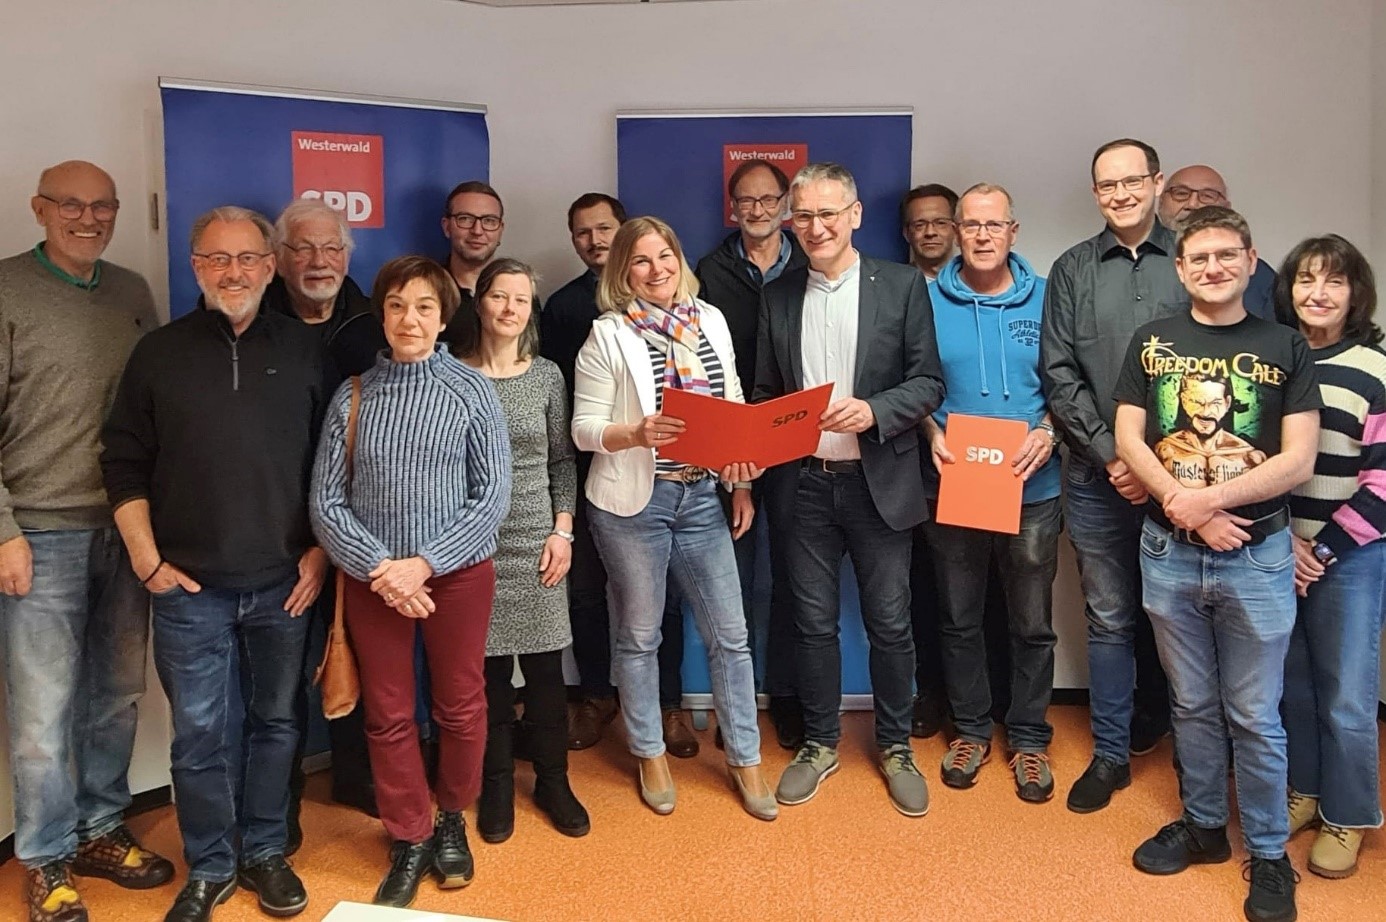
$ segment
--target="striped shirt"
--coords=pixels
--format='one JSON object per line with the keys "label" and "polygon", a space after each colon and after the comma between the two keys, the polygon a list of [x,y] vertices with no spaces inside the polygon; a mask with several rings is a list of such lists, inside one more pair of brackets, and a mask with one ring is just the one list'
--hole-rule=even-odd
{"label": "striped shirt", "polygon": [[331,559],[355,580],[369,581],[369,573],[384,560],[421,556],[438,576],[455,572],[493,556],[499,527],[507,512],[511,490],[511,450],[503,409],[492,382],[439,347],[432,357],[419,363],[397,363],[384,354],[362,377],[362,391],[352,480],[347,484],[345,438],[351,391],[349,380],[339,388],[327,412],[314,470],[310,507],[313,530]]}
{"label": "striped shirt", "polygon": [[[699,338],[698,357],[703,366],[713,396],[720,398],[724,397],[725,385],[725,374],[721,363],[706,336],[700,334]],[[664,386],[664,373],[666,362],[666,353],[647,340],[644,340],[651,362],[655,388],[655,405],[657,413],[661,411]],[[656,448],[656,473],[672,473],[680,471],[687,466],[684,463],[660,458]]]}
{"label": "striped shirt", "polygon": [[1313,478],[1294,490],[1290,501],[1295,535],[1324,543],[1339,557],[1352,548],[1380,540],[1386,533],[1386,352],[1374,346],[1345,342],[1313,351],[1323,402],[1319,448]]}

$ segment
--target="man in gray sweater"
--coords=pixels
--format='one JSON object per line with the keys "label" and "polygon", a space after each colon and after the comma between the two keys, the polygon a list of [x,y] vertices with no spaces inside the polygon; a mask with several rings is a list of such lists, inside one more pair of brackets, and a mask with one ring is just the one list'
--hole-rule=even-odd
{"label": "man in gray sweater", "polygon": [[71,161],[44,170],[30,206],[46,237],[31,250],[0,261],[0,621],[10,720],[9,752],[15,783],[15,853],[28,870],[26,894],[30,922],[82,922],[88,918],[70,874],[103,877],[133,890],[159,886],[174,876],[170,862],[141,848],[121,819],[131,800],[127,777],[136,729],[136,703],[144,692],[149,600],[116,533],[98,462],[101,428],[127,357],[142,333],[158,325],[151,292],[142,276],[100,259],[110,240],[119,206],[112,177],[90,163]]}

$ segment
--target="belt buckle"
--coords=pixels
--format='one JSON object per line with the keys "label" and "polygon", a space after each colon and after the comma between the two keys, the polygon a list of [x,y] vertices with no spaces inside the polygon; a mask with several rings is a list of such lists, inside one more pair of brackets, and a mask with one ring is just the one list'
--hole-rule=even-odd
{"label": "belt buckle", "polygon": [[1174,538],[1182,543],[1204,547],[1208,547],[1207,543],[1196,530],[1174,527],[1173,532]]}
{"label": "belt buckle", "polygon": [[686,484],[693,484],[701,481],[708,476],[708,471],[703,468],[692,466],[685,466],[680,473],[681,480]]}

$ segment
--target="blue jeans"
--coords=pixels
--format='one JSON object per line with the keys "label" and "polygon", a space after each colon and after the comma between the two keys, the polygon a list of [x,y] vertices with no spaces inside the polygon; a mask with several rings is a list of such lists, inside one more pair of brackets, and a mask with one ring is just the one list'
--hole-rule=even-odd
{"label": "blue jeans", "polygon": [[136,703],[144,692],[149,620],[148,596],[135,576],[115,528],[25,532],[33,557],[33,586],[25,597],[0,596],[0,638],[5,658],[10,758],[14,781],[15,854],[26,867],[36,867],[74,855],[78,842],[100,837],[118,826],[131,800],[127,776],[136,730]]}
{"label": "blue jeans", "polygon": [[1121,497],[1109,483],[1105,471],[1071,457],[1065,498],[1069,532],[1076,554],[1085,606],[1089,671],[1090,720],[1096,756],[1121,764],[1128,763],[1136,674],[1136,631],[1141,609],[1141,572],[1139,546],[1144,510]]}
{"label": "blue jeans", "polygon": [[[245,866],[285,851],[290,778],[301,728],[296,703],[309,619],[291,617],[283,608],[296,580],[292,578],[252,592],[205,588],[193,595],[178,587],[153,597],[155,665],[170,703],[173,723],[172,776],[177,814],[190,880],[224,881],[235,875],[238,835],[240,862]],[[247,768],[239,818],[235,791],[243,753],[234,744],[244,725],[241,743]],[[233,713],[233,703],[242,696],[245,706]]]}
{"label": "blue jeans", "polygon": [[1228,824],[1227,741],[1230,729],[1239,813],[1247,852],[1256,857],[1272,859],[1282,856],[1288,835],[1286,735],[1279,712],[1286,656],[1295,619],[1294,562],[1288,528],[1271,535],[1261,543],[1225,553],[1179,542],[1163,527],[1147,519],[1140,538],[1143,593],[1172,692],[1172,719],[1176,750],[1182,768],[1181,793],[1186,819],[1202,829]]}
{"label": "blue jeans", "polygon": [[1380,689],[1380,645],[1386,594],[1386,540],[1349,550],[1309,589],[1307,598],[1301,599],[1286,661],[1282,709],[1289,748],[1289,784],[1294,791],[1319,798],[1319,813],[1327,824],[1352,828],[1374,828],[1382,826],[1379,786],[1377,709]]}
{"label": "blue jeans", "polygon": [[727,522],[718,499],[715,479],[688,484],[655,479],[650,501],[642,511],[626,518],[589,505],[591,531],[608,573],[608,603],[614,635],[612,677],[621,694],[622,711],[631,752],[639,758],[656,758],[664,753],[659,694],[658,654],[668,578],[674,579],[683,598],[688,600],[708,654],[714,708],[724,738],[728,763],[736,767],[760,764],[760,748],[753,672],[736,562]]}
{"label": "blue jeans", "polygon": [[1005,595],[1009,617],[1010,677],[1011,697],[1005,721],[1008,744],[1012,752],[1045,752],[1052,738],[1052,727],[1045,718],[1053,690],[1056,637],[1052,625],[1052,588],[1057,569],[1058,538],[1063,527],[1060,500],[1056,497],[1022,507],[1019,535],[1010,535],[930,522],[923,525],[939,588],[940,634],[945,683],[958,735],[966,740],[989,745],[993,736],[992,700],[984,626],[989,576],[995,558]]}
{"label": "blue jeans", "polygon": [[913,539],[912,530],[894,531],[879,515],[862,472],[834,474],[802,468],[798,472],[793,531],[786,536],[788,572],[798,634],[798,685],[804,713],[806,739],[835,749],[840,739],[841,655],[839,636],[841,564],[844,552],[850,556],[859,584],[861,614],[870,645],[869,668],[874,701],[875,737],[878,747],[909,743],[915,658],[911,619],[909,570]]}

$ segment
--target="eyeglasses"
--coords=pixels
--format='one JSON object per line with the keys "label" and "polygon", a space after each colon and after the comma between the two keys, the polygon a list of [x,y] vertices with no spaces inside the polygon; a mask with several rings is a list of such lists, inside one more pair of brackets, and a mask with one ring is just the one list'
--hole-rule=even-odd
{"label": "eyeglasses", "polygon": [[193,253],[194,257],[201,260],[214,270],[223,271],[230,267],[233,261],[243,270],[255,270],[265,258],[271,255],[270,253],[262,253],[244,252],[233,255],[225,252],[213,252],[211,253]]}
{"label": "eyeglasses", "polygon": [[816,218],[825,227],[832,227],[836,225],[840,217],[851,209],[855,201],[840,209],[827,209],[815,211],[791,211],[791,220],[794,226],[802,229],[810,227]]}
{"label": "eyeglasses", "polygon": [[750,211],[756,203],[760,204],[765,211],[777,210],[784,197],[784,193],[777,195],[766,195],[758,197],[746,196],[732,198],[732,202],[739,211]]}
{"label": "eyeglasses", "polygon": [[284,249],[289,251],[296,261],[308,261],[319,255],[328,260],[333,261],[340,260],[347,251],[346,247],[338,243],[332,243],[321,245],[309,243],[305,243],[295,246],[283,245]]}
{"label": "eyeglasses", "polygon": [[998,237],[1014,224],[1014,221],[993,221],[981,222],[973,220],[969,221],[959,222],[956,226],[963,236],[970,237],[978,236],[983,229],[992,237]]}
{"label": "eyeglasses", "polygon": [[1230,247],[1211,252],[1204,252],[1184,255],[1181,259],[1188,266],[1193,269],[1200,270],[1206,268],[1211,258],[1215,260],[1224,267],[1235,265],[1240,259],[1240,254],[1246,251],[1247,247]]}
{"label": "eyeglasses", "polygon": [[1225,202],[1226,198],[1223,192],[1217,189],[1211,188],[1196,189],[1181,185],[1174,185],[1164,191],[1172,200],[1181,204],[1188,201],[1192,197],[1196,196],[1197,202],[1201,205],[1211,205]]}
{"label": "eyeglasses", "polygon": [[909,231],[913,233],[919,233],[929,230],[941,232],[955,225],[951,219],[943,218],[940,219],[922,219],[909,222],[906,226]]}
{"label": "eyeglasses", "polygon": [[1128,192],[1135,192],[1140,190],[1144,185],[1146,181],[1155,175],[1154,173],[1143,174],[1125,177],[1118,180],[1105,180],[1094,183],[1094,187],[1098,194],[1106,198],[1116,193],[1118,186]]}
{"label": "eyeglasses", "polygon": [[487,231],[494,231],[500,228],[502,224],[501,216],[494,215],[479,215],[463,212],[449,214],[448,216],[458,227],[464,230],[470,229],[479,222],[482,228]]}
{"label": "eyeglasses", "polygon": [[53,203],[57,206],[58,213],[62,218],[70,220],[80,219],[86,210],[90,208],[93,218],[99,222],[107,222],[114,219],[119,208],[119,202],[102,200],[88,203],[75,199],[59,200],[42,193],[37,193],[38,197]]}

